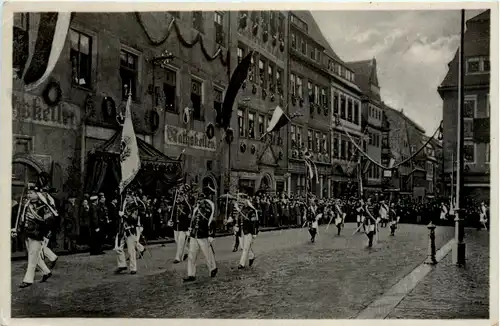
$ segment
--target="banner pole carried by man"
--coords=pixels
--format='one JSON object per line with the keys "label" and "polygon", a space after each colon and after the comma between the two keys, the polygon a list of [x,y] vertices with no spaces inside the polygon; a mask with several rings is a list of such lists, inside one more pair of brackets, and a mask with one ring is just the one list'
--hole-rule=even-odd
{"label": "banner pole carried by man", "polygon": [[124,248],[126,242],[129,255],[129,266],[131,274],[136,274],[137,270],[136,249],[139,239],[140,228],[138,214],[139,207],[136,199],[131,195],[127,194],[123,200],[123,194],[128,185],[133,181],[141,166],[137,141],[132,121],[131,110],[132,94],[129,92],[121,137],[120,163],[121,171],[121,180],[119,184],[119,193],[122,200],[121,207],[119,214],[121,218],[119,231],[115,242],[115,250],[118,254],[117,261],[118,269],[114,272],[119,273],[127,269]]}

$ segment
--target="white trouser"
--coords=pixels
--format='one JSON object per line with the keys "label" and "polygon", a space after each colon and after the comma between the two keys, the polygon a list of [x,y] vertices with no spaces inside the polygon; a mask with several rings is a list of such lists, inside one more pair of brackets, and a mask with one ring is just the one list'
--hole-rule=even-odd
{"label": "white trouser", "polygon": [[137,227],[136,229],[137,237],[136,235],[137,241],[135,245],[137,250],[137,251],[141,252],[144,251],[144,246],[139,242],[142,232],[143,228],[141,227]]}
{"label": "white trouser", "polygon": [[25,276],[23,280],[24,283],[33,283],[34,281],[36,267],[38,266],[44,275],[50,274],[50,271],[46,265],[43,259],[41,259],[42,241],[35,240],[28,238],[25,243],[28,253],[28,264]]}
{"label": "white trouser", "polygon": [[174,231],[174,237],[177,247],[175,258],[175,260],[181,261],[182,257],[184,256],[184,252],[185,244],[188,238],[188,232],[186,231]]}
{"label": "white trouser", "polygon": [[125,241],[121,240],[119,246],[115,249],[117,253],[117,264],[119,268],[126,267],[126,258],[125,256],[124,245],[126,241],[127,246],[127,250],[129,255],[129,263],[130,271],[137,271],[137,260],[136,253],[137,235],[130,235],[125,237]]}
{"label": "white trouser", "polygon": [[50,261],[53,262],[58,258],[56,254],[49,248],[46,245],[43,249],[43,253],[46,258]]}
{"label": "white trouser", "polygon": [[188,262],[188,276],[196,276],[196,261],[200,248],[206,260],[207,266],[209,273],[216,268],[215,256],[214,255],[213,250],[209,243],[207,238],[199,239],[195,238],[191,238],[189,245]]}
{"label": "white trouser", "polygon": [[252,260],[256,257],[251,247],[252,244],[254,239],[252,234],[245,234],[245,235],[239,239],[241,239],[241,243],[240,243],[243,249],[240,260],[240,265],[244,267],[245,267],[249,259]]}

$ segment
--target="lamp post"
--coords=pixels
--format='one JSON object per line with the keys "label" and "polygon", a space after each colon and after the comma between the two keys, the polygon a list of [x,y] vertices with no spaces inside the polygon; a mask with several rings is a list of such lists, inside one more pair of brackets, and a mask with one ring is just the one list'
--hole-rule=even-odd
{"label": "lamp post", "polygon": [[457,114],[458,114],[457,137],[457,167],[456,190],[456,199],[457,203],[455,223],[455,241],[456,241],[453,252],[453,263],[459,266],[465,266],[465,254],[466,246],[464,240],[464,218],[463,214],[465,213],[463,188],[464,184],[463,174],[464,168],[464,158],[463,154],[464,144],[464,92],[465,88],[464,81],[464,70],[465,66],[464,59],[464,44],[465,22],[465,10],[461,9],[461,34],[459,58],[459,90],[458,88],[459,100]]}

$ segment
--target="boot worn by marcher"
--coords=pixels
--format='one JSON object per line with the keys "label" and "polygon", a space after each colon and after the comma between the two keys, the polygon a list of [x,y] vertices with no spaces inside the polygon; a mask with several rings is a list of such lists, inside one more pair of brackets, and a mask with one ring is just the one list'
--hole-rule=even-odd
{"label": "boot worn by marcher", "polygon": [[119,274],[124,271],[127,270],[127,267],[120,267],[116,269],[114,273],[117,274]]}
{"label": "boot worn by marcher", "polygon": [[52,275],[51,271],[50,273],[43,275],[42,278],[41,283],[46,282]]}
{"label": "boot worn by marcher", "polygon": [[188,276],[188,277],[183,279],[183,282],[186,283],[195,281],[197,279],[193,276]]}

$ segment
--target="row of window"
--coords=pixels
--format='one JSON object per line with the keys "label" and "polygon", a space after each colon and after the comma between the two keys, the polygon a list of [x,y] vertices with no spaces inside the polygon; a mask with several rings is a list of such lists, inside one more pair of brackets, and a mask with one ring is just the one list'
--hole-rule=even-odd
{"label": "row of window", "polygon": [[368,179],[380,179],[382,175],[382,170],[380,167],[373,164],[371,164],[367,171]]}
{"label": "row of window", "polygon": [[[275,11],[250,11],[250,18],[253,23],[256,24],[262,23],[262,27],[264,32],[269,32],[273,36],[278,34],[280,38],[284,39],[285,25],[285,17],[282,13]],[[239,18],[240,20],[248,18],[248,11],[239,11]]]}
{"label": "row of window", "polygon": [[332,60],[329,60],[328,65],[328,70],[334,74],[346,79],[351,82],[355,82],[355,73],[349,70],[344,66]]}
{"label": "row of window", "polygon": [[342,93],[335,91],[333,93],[333,113],[338,114],[340,118],[347,121],[355,124],[360,126],[361,121],[360,116],[361,112],[360,111],[360,101],[356,99]]}
{"label": "row of window", "polygon": [[[88,35],[82,33],[72,29],[70,31],[70,55],[72,67],[72,83],[77,86],[89,89],[91,88],[92,54],[92,38]],[[139,55],[123,48],[120,52],[120,65],[119,72],[122,84],[122,99],[126,99],[130,92],[133,100],[137,100],[137,87],[139,72]],[[176,91],[177,83],[176,72],[165,68],[165,81],[163,85],[163,96],[160,94],[156,97],[157,105],[159,97],[165,97],[165,110],[172,112],[177,112],[176,97]],[[191,82],[191,100],[193,107],[193,118],[198,120],[202,119],[202,115],[201,108],[204,101],[203,96],[203,81],[193,78]],[[214,106],[219,107],[222,102],[222,91],[214,88]]]}
{"label": "row of window", "polygon": [[[262,54],[255,53],[252,58],[248,79],[252,82],[258,82],[261,87],[269,90],[274,93],[283,94],[283,70],[276,65],[270,60],[266,59]],[[238,64],[244,58],[247,52],[247,48],[244,44],[239,44],[237,51]],[[255,62],[258,62],[258,65],[255,65]],[[258,78],[254,77],[258,75]]]}
{"label": "row of window", "polygon": [[[224,41],[224,13],[218,11],[213,13],[214,24],[215,32],[215,39],[216,43],[223,45]],[[192,22],[192,27],[202,34],[205,30],[205,15],[210,14],[210,12],[197,11],[193,11],[191,16]],[[170,11],[169,13],[174,17],[180,19],[180,11]]]}
{"label": "row of window", "polygon": [[332,158],[335,159],[345,160],[353,162],[357,160],[358,156],[358,152],[356,147],[351,143],[351,141],[342,137],[338,133],[334,133],[333,137],[332,148]]}
{"label": "row of window", "polygon": [[[307,147],[308,151],[312,152],[321,153],[328,153],[328,133],[320,132],[321,131],[308,130],[307,135]],[[291,125],[290,134],[291,139],[292,143],[292,147],[294,144],[298,149],[303,148],[302,135],[303,130],[301,126]]]}
{"label": "row of window", "polygon": [[312,60],[316,61],[320,64],[322,59],[321,55],[322,51],[314,42],[310,41],[308,42],[306,37],[297,33],[291,32],[291,47],[304,55],[308,56]]}
{"label": "row of window", "polygon": [[369,116],[377,120],[382,121],[382,119],[383,115],[382,110],[374,106],[370,105],[369,106],[369,113],[368,111]]}
{"label": "row of window", "polygon": [[[247,109],[240,107],[237,112],[238,118],[238,122],[239,136],[243,138],[256,139],[264,135],[272,117],[267,115],[257,113]],[[280,134],[283,132],[281,129]]]}
{"label": "row of window", "polygon": [[478,114],[477,109],[478,109],[477,104],[477,95],[471,95],[465,96],[464,103],[464,139],[472,139],[474,134],[474,119],[480,116],[490,117],[490,106],[489,95],[487,95],[487,108],[485,114],[483,115]]}
{"label": "row of window", "polygon": [[[308,97],[309,103],[312,103],[328,107],[328,88],[323,86],[315,85],[312,81],[308,81],[307,84]],[[291,88],[290,91],[293,96],[303,99],[304,97],[304,91],[303,87],[304,79],[296,74],[292,73],[290,77]]]}

